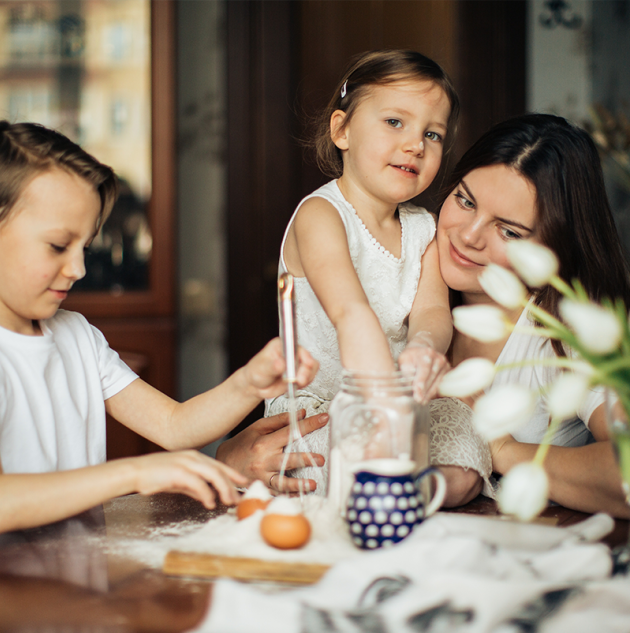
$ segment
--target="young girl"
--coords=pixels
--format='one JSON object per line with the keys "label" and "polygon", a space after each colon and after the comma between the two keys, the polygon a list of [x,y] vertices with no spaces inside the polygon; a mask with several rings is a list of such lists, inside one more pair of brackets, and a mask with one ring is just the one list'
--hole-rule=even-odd
{"label": "young girl", "polygon": [[[245,484],[247,479],[228,467],[196,451],[161,453],[105,463],[105,411],[122,423],[169,450],[205,445],[229,431],[264,398],[277,396],[285,390],[282,378],[284,363],[279,339],[272,341],[246,365],[214,389],[179,405],[138,378],[108,345],[102,334],[78,314],[58,309],[74,282],[85,276],[84,251],[110,213],[118,190],[114,173],[62,135],[35,124],[12,124],[0,121],[0,531],[31,527],[71,516],[115,496],[136,492],[147,494],[164,491],[185,493],[214,508],[213,486],[226,505],[236,503],[238,496],[233,484]],[[299,383],[304,387],[313,376],[318,366],[306,352],[300,350]]]}
{"label": "young girl", "polygon": [[[319,360],[321,370],[309,388],[299,392],[298,407],[305,408],[308,415],[326,410],[339,388],[341,369],[384,373],[394,371],[396,364],[416,369],[415,387],[418,397],[426,402],[435,392],[438,380],[448,366],[443,355],[449,344],[452,330],[447,288],[441,279],[434,240],[435,220],[427,211],[407,202],[428,188],[438,171],[458,113],[458,99],[447,75],[436,63],[418,53],[409,51],[380,51],[361,55],[345,73],[322,117],[315,145],[320,169],[337,178],[303,199],[292,217],[282,243],[279,270],[295,276],[296,312],[299,342]],[[307,443],[309,449],[327,453],[327,430],[312,432]],[[267,416],[288,409],[285,396],[267,402]],[[318,491],[324,493],[325,474],[315,468],[298,473],[319,480]]]}

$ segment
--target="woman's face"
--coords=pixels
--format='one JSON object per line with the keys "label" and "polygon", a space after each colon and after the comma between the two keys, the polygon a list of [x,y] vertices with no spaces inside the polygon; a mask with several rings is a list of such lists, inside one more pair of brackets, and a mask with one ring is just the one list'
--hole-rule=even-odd
{"label": "woman's face", "polygon": [[494,165],[473,170],[466,175],[445,201],[440,212],[437,233],[437,240],[441,273],[449,288],[462,292],[466,303],[489,301],[478,281],[478,276],[489,262],[510,268],[506,254],[506,244],[513,240],[530,238],[533,234],[537,215],[536,208],[536,194],[534,186],[516,171],[504,165]]}

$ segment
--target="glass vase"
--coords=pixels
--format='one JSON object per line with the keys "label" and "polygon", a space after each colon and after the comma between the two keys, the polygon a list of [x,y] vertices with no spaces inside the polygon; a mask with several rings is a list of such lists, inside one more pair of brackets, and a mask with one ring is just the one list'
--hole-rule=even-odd
{"label": "glass vase", "polygon": [[[614,390],[607,388],[605,401],[607,425],[609,431],[616,460],[620,471],[622,488],[625,495],[626,502],[630,507],[630,416],[620,397]],[[630,567],[630,530],[627,542],[613,549],[612,553],[614,566],[613,574],[628,574]]]}
{"label": "glass vase", "polygon": [[[330,447],[328,488],[327,493],[329,501],[338,507],[340,514],[344,515],[346,502],[356,472],[368,461],[390,459],[414,462],[414,471],[418,472],[429,467],[429,448],[430,416],[428,408],[413,399],[413,377],[399,371],[388,374],[377,374],[350,372],[343,372],[340,389],[332,403],[329,411]],[[430,483],[427,477],[422,486],[430,487]],[[426,489],[426,499],[430,498],[430,491]]]}

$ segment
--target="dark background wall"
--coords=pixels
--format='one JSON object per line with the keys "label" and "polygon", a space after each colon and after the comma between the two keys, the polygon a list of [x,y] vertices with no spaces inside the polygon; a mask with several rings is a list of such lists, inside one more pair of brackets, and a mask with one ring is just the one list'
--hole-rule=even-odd
{"label": "dark background wall", "polygon": [[[328,99],[351,55],[367,50],[385,48],[413,48],[435,59],[452,75],[463,104],[457,155],[490,125],[525,110],[526,5],[524,1],[466,0],[462,1],[428,0],[417,2],[391,0],[291,2],[276,0],[227,2],[227,214],[228,344],[230,372],[242,365],[273,336],[277,335],[276,276],[281,236],[298,201],[326,180],[313,166],[297,140],[305,134],[304,120]],[[430,208],[434,202],[430,191],[421,200]],[[260,408],[248,421],[260,415]]]}

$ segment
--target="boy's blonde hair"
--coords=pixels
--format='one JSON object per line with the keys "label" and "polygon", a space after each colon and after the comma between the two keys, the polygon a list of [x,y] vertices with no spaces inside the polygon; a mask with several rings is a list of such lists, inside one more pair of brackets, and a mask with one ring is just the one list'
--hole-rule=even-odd
{"label": "boy's blonde hair", "polygon": [[314,149],[318,166],[323,173],[334,178],[341,176],[344,168],[341,153],[332,140],[330,126],[331,117],[334,111],[341,110],[347,113],[343,126],[347,126],[359,104],[367,95],[371,86],[388,84],[401,80],[415,80],[432,82],[443,90],[449,100],[451,109],[448,121],[448,132],[446,140],[445,153],[452,147],[459,115],[459,100],[451,80],[439,64],[418,52],[407,50],[384,50],[363,53],[352,59],[350,65],[339,82],[332,97],[324,111],[320,113],[315,122],[314,138],[308,144]]}
{"label": "boy's blonde hair", "polygon": [[75,143],[62,134],[46,127],[35,123],[10,123],[4,119],[0,124],[0,223],[7,219],[24,189],[35,176],[57,167],[75,174],[91,184],[100,195],[101,207],[95,233],[100,229],[110,214],[118,194],[118,182],[113,169],[101,163]]}

